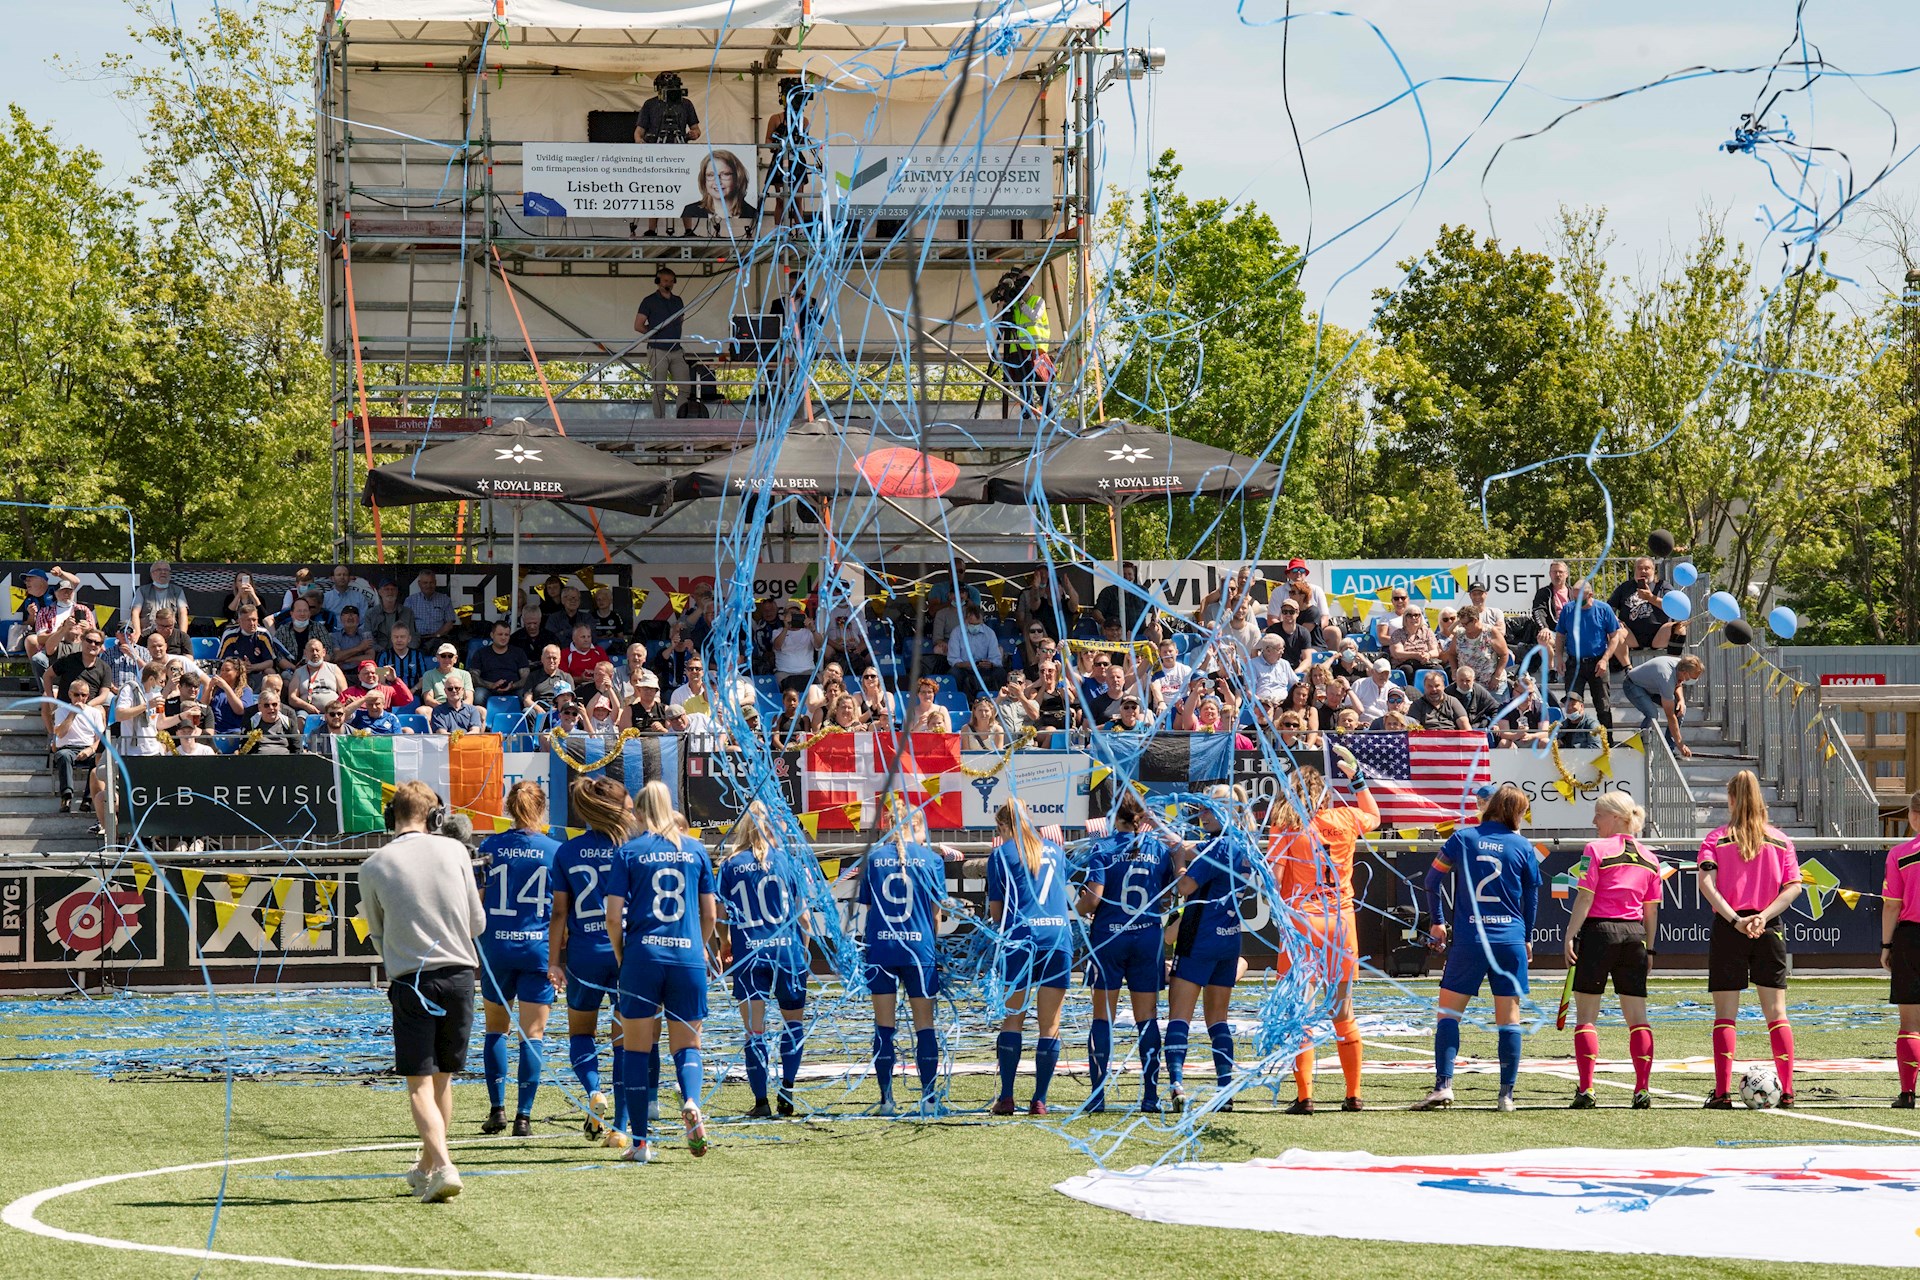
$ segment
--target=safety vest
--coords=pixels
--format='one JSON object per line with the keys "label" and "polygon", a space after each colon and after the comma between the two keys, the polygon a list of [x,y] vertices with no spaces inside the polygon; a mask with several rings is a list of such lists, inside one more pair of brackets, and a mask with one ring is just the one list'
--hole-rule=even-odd
{"label": "safety vest", "polygon": [[1050,339],[1050,328],[1046,304],[1037,291],[1021,299],[1012,312],[1012,322],[1008,345],[1010,350],[1044,350]]}

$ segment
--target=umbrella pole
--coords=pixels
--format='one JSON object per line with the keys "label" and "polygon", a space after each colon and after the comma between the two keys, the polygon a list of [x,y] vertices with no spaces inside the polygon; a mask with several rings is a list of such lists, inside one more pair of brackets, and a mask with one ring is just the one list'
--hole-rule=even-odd
{"label": "umbrella pole", "polygon": [[520,602],[518,596],[519,583],[521,579],[521,554],[522,504],[516,502],[512,504],[513,512],[512,575],[507,594],[509,603],[505,618],[510,628],[517,627]]}
{"label": "umbrella pole", "polygon": [[[1122,529],[1120,505],[1117,500],[1108,507],[1113,561],[1113,571],[1117,580],[1124,581],[1124,557],[1122,541]],[[1128,611],[1123,588],[1119,591],[1120,609],[1123,619]],[[1122,627],[1131,635],[1132,628]]]}

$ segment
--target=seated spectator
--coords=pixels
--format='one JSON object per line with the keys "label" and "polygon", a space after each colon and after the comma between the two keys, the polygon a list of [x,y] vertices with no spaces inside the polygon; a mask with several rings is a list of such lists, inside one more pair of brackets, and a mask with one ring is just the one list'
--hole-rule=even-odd
{"label": "seated spectator", "polygon": [[63,702],[54,709],[51,745],[56,789],[60,798],[62,813],[71,813],[78,770],[92,769],[89,790],[96,817],[104,824],[106,769],[97,766],[103,763],[107,723],[102,707],[95,702],[101,693],[84,677],[77,677],[65,687]]}
{"label": "seated spectator", "polygon": [[[20,628],[23,638],[21,642],[23,651],[30,659],[36,677],[43,677],[52,659],[52,654],[42,652],[43,638],[52,631],[59,617],[58,602],[54,593],[48,590],[49,570],[29,569],[22,575],[23,593]],[[66,614],[72,615],[70,596]]]}
{"label": "seated spectator", "polygon": [[1220,626],[1219,633],[1223,642],[1220,647],[1223,658],[1233,670],[1240,670],[1255,649],[1263,633],[1260,623],[1254,620],[1252,601],[1243,599],[1237,603],[1229,616]]}
{"label": "seated spectator", "polygon": [[859,669],[873,662],[873,652],[863,616],[853,605],[843,603],[829,610],[824,627],[824,652],[829,659],[841,663],[845,669]]}
{"label": "seated spectator", "polygon": [[630,695],[611,661],[603,661],[595,666],[589,674],[587,686],[580,686],[583,696],[590,704],[595,697],[604,697],[615,712],[630,700]]}
{"label": "seated spectator", "polygon": [[1391,686],[1385,696],[1384,709],[1381,716],[1367,723],[1370,731],[1380,731],[1393,728],[1396,721],[1400,730],[1404,731],[1408,725],[1409,698],[1406,690],[1398,686]]}
{"label": "seated spectator", "polygon": [[1220,579],[1201,599],[1192,619],[1199,626],[1212,626],[1231,618],[1235,610],[1243,604],[1249,606],[1249,617],[1264,624],[1266,611],[1255,598],[1264,577],[1258,570],[1243,565],[1228,577]]}
{"label": "seated spectator", "polygon": [[250,754],[265,755],[286,755],[305,752],[303,733],[283,707],[280,696],[273,692],[263,692],[247,725],[249,736],[256,730],[259,734]]}
{"label": "seated spectator", "polygon": [[825,729],[830,732],[851,732],[860,731],[867,727],[863,724],[859,703],[851,693],[841,692],[834,695]]}
{"label": "seated spectator", "polygon": [[710,712],[691,712],[686,705],[669,706],[669,731],[683,735],[687,750],[698,752],[710,752],[725,749],[725,740]]}
{"label": "seated spectator", "polygon": [[1391,678],[1392,667],[1388,659],[1383,657],[1374,660],[1368,678],[1351,685],[1349,698],[1362,719],[1369,724],[1386,713],[1390,695],[1400,687],[1393,684]]}
{"label": "seated spectator", "polygon": [[1333,617],[1327,595],[1319,586],[1311,582],[1309,567],[1303,559],[1291,559],[1284,574],[1289,596],[1297,605],[1302,626],[1309,627],[1318,638],[1317,648],[1336,650],[1340,648],[1345,637],[1343,630],[1345,619]]}
{"label": "seated spectator", "polygon": [[167,647],[166,638],[157,630],[148,634],[145,646],[147,661],[161,663],[167,670],[169,697],[184,696],[194,700],[204,700],[208,686],[208,676],[190,656],[178,653]]}
{"label": "seated spectator", "polygon": [[525,679],[532,660],[512,643],[512,633],[505,620],[496,620],[490,626],[490,643],[474,652],[469,669],[475,683],[475,700],[483,704],[495,698],[505,699],[514,696]]}
{"label": "seated spectator", "polygon": [[1535,593],[1530,608],[1534,642],[1546,649],[1553,661],[1554,674],[1561,674],[1561,656],[1557,643],[1559,620],[1572,597],[1569,568],[1565,561],[1555,560],[1548,565],[1548,582]]}
{"label": "seated spectator", "polygon": [[1549,703],[1541,696],[1536,680],[1531,675],[1523,675],[1514,682],[1515,701],[1495,727],[1494,739],[1497,746],[1515,747],[1545,744],[1551,735],[1552,724]]}
{"label": "seated spectator", "polygon": [[213,713],[212,730],[217,735],[226,735],[245,731],[259,695],[248,681],[245,668],[238,658],[222,658],[212,679],[209,701]]}
{"label": "seated spectator", "polygon": [[1314,638],[1311,632],[1300,623],[1300,606],[1298,601],[1289,598],[1281,601],[1277,609],[1270,611],[1267,635],[1280,639],[1286,662],[1298,670],[1306,661],[1307,654],[1315,648]]}
{"label": "seated spectator", "polygon": [[168,671],[165,661],[148,661],[134,680],[123,681],[112,705],[111,719],[121,730],[121,752],[127,756],[152,756],[164,753],[158,734],[171,730],[177,723],[177,706],[171,714],[167,711],[164,692]]}
{"label": "seated spectator", "polygon": [[781,691],[782,705],[780,713],[774,718],[769,743],[772,750],[778,752],[793,750],[810,736],[811,731],[806,714],[802,708],[801,689],[796,687],[783,687]]}
{"label": "seated spectator", "polygon": [[433,663],[426,653],[413,647],[414,630],[410,624],[402,621],[394,621],[389,628],[389,646],[378,655],[379,665],[384,669],[390,669],[396,682],[407,686],[417,699],[420,685],[427,672],[432,669]]}
{"label": "seated spectator", "polygon": [[1128,633],[1132,625],[1149,606],[1140,598],[1138,568],[1134,562],[1122,562],[1121,578],[1125,585],[1110,583],[1096,594],[1094,609],[1104,631],[1109,626],[1117,627],[1122,638]]}
{"label": "seated spectator", "polygon": [[372,636],[376,650],[388,649],[392,646],[391,633],[394,626],[403,625],[407,628],[410,636],[417,636],[416,620],[411,611],[401,600],[397,585],[390,580],[384,580],[379,584],[374,607],[362,616],[362,624]]}
{"label": "seated spectator", "polygon": [[773,669],[781,689],[805,690],[814,669],[819,639],[808,623],[804,606],[790,604],[780,610],[777,626],[770,637]]}
{"label": "seated spectator", "polygon": [[854,693],[864,727],[876,730],[889,730],[897,724],[894,694],[886,688],[877,669],[870,666],[862,672],[859,689]]}
{"label": "seated spectator", "polygon": [[[342,698],[332,703],[321,713],[323,722],[322,728],[315,738],[326,739],[338,737],[347,733],[351,706]],[[323,751],[319,742],[310,742],[310,750]],[[332,755],[331,747],[327,747],[322,753]]]}
{"label": "seated spectator", "polygon": [[1504,696],[1507,680],[1509,649],[1502,631],[1488,625],[1478,607],[1469,604],[1459,611],[1457,626],[1443,656],[1449,667],[1471,666],[1482,689],[1498,696]]}
{"label": "seated spectator", "polygon": [[1011,738],[1019,738],[1032,726],[1034,718],[1038,713],[1038,705],[1029,695],[1028,679],[1023,671],[1010,674],[996,695],[996,714]]}
{"label": "seated spectator", "polygon": [[322,639],[327,631],[314,620],[311,606],[306,598],[296,596],[273,635],[280,670],[290,672],[303,661],[309,639]]}
{"label": "seated spectator", "polygon": [[831,721],[833,700],[841,693],[846,692],[843,670],[838,663],[830,661],[823,666],[817,683],[806,691],[806,701],[810,723],[816,731]]}
{"label": "seated spectator", "polygon": [[1568,692],[1563,701],[1564,715],[1555,727],[1559,746],[1568,749],[1597,749],[1602,726],[1596,716],[1588,710],[1584,697],[1576,692]]}
{"label": "seated spectator", "polygon": [[667,707],[660,695],[660,680],[650,668],[640,667],[633,677],[633,686],[623,727],[646,733],[667,731]]}
{"label": "seated spectator", "polygon": [[288,701],[295,710],[303,714],[321,714],[347,691],[348,681],[342,670],[327,659],[327,648],[316,636],[305,643],[302,665],[293,672],[286,686]]}
{"label": "seated spectator", "polygon": [[1444,674],[1436,670],[1428,670],[1422,676],[1423,695],[1411,703],[1406,715],[1422,729],[1452,729],[1465,730],[1472,727],[1468,713],[1460,701],[1447,692]]}
{"label": "seated spectator", "polygon": [[338,626],[329,637],[328,643],[332,661],[344,670],[356,668],[360,661],[373,658],[375,652],[373,635],[362,629],[361,616],[357,606],[350,603],[344,606],[339,616]]}
{"label": "seated spectator", "polygon": [[949,710],[935,701],[938,691],[937,681],[930,677],[923,677],[917,682],[915,700],[908,709],[906,729],[907,733],[949,733],[953,732]]}
{"label": "seated spectator", "polygon": [[1455,681],[1448,693],[1466,712],[1470,727],[1478,729],[1490,729],[1503,701],[1480,685],[1473,666],[1463,664],[1455,671]]}
{"label": "seated spectator", "polygon": [[1449,647],[1458,625],[1458,613],[1454,608],[1443,607],[1438,610],[1434,632],[1443,649]]}
{"label": "seated spectator", "polygon": [[603,737],[617,733],[620,727],[621,709],[610,693],[594,691],[588,694],[585,699],[586,717],[589,731]]}
{"label": "seated spectator", "polygon": [[511,633],[510,644],[524,656],[523,665],[530,667],[536,664],[542,651],[550,641],[545,626],[547,616],[538,603],[530,603],[522,610],[520,628]]}
{"label": "seated spectator", "polygon": [[382,667],[370,661],[363,661],[357,669],[355,686],[350,687],[346,697],[350,703],[357,706],[368,691],[377,689],[385,695],[387,707],[396,711],[414,706],[416,700],[410,688],[399,680],[392,667]]}
{"label": "seated spectator", "polygon": [[712,714],[704,674],[704,663],[696,657],[685,664],[686,681],[674,690],[668,701],[672,707],[684,707],[689,714]]}
{"label": "seated spectator", "polygon": [[1424,615],[1421,610],[1411,605],[1407,588],[1396,586],[1391,589],[1387,611],[1373,623],[1377,645],[1386,650],[1395,638],[1403,631],[1409,614],[1420,614],[1424,623]]}
{"label": "seated spectator", "polygon": [[1231,721],[1226,718],[1219,697],[1209,694],[1199,699],[1193,712],[1189,731],[1201,733],[1221,733],[1232,732],[1235,737],[1235,747],[1241,749],[1252,749],[1252,740],[1237,730]]}
{"label": "seated spectator", "polygon": [[1302,720],[1297,711],[1283,710],[1274,721],[1274,729],[1280,750],[1290,756],[1297,756],[1301,753],[1318,750],[1320,745],[1318,734],[1312,731]]}
{"label": "seated spectator", "polygon": [[[1471,578],[1467,588],[1470,605],[1477,613],[1484,629],[1507,643],[1505,614],[1487,602],[1488,586],[1483,578]],[[1461,619],[1465,619],[1465,606],[1461,611]]]}
{"label": "seated spectator", "polygon": [[963,610],[963,623],[948,635],[944,652],[958,688],[971,696],[996,692],[1006,677],[1002,659],[1003,651],[998,635],[987,624],[980,604],[969,602]]}
{"label": "seated spectator", "polygon": [[1331,660],[1331,674],[1346,679],[1350,685],[1357,683],[1371,672],[1373,660],[1359,651],[1358,643],[1352,636],[1343,637],[1339,648]]}
{"label": "seated spectator", "polygon": [[446,688],[455,683],[465,686],[468,696],[466,700],[470,705],[473,692],[471,675],[457,667],[458,649],[451,643],[443,642],[436,647],[434,665],[421,676],[415,687],[417,698],[423,711],[429,711],[447,701]]}
{"label": "seated spectator", "polygon": [[1039,731],[1063,731],[1073,726],[1078,714],[1061,683],[1061,667],[1057,661],[1042,663],[1037,684],[1029,688],[1028,697],[1033,705],[1030,714],[1032,726]]}
{"label": "seated spectator", "polygon": [[1400,671],[1411,687],[1417,687],[1426,671],[1442,671],[1442,645],[1436,634],[1428,628],[1424,612],[1411,608],[1404,616],[1401,626],[1388,646],[1388,656],[1395,668]]}
{"label": "seated spectator", "polygon": [[313,570],[305,565],[294,568],[291,585],[283,592],[282,600],[275,616],[283,621],[294,600],[305,597],[309,588],[313,585]]}
{"label": "seated spectator", "polygon": [[238,627],[223,640],[218,657],[223,661],[231,658],[241,666],[246,681],[257,693],[263,676],[277,668],[282,652],[267,632],[261,629],[258,605],[248,604],[242,607],[238,616]]}
{"label": "seated spectator", "polygon": [[1339,708],[1334,717],[1333,731],[1341,735],[1360,731],[1363,723],[1356,708],[1349,706]]}
{"label": "seated spectator", "polygon": [[180,623],[179,616],[174,610],[163,607],[155,610],[152,616],[152,629],[141,636],[141,643],[148,644],[153,636],[159,636],[168,653],[184,657],[191,657],[192,647],[185,626]]}
{"label": "seated spectator", "polygon": [[994,696],[981,691],[972,698],[970,718],[961,730],[962,751],[1004,751],[1007,745],[1007,733],[997,714]]}
{"label": "seated spectator", "polygon": [[[544,580],[537,592],[528,593],[523,590],[523,595],[531,595],[530,603],[540,609],[543,628],[546,620],[564,611],[565,585],[560,575],[550,573]],[[570,627],[566,634],[570,636]]]}
{"label": "seated spectator", "polygon": [[1685,713],[1684,686],[1704,674],[1703,661],[1692,654],[1682,657],[1663,655],[1645,660],[1626,673],[1624,691],[1628,700],[1643,715],[1639,730],[1644,733],[1651,729],[1657,719],[1664,720],[1663,730],[1671,748],[1683,759],[1691,758],[1692,752],[1683,739],[1682,723]]}
{"label": "seated spectator", "polygon": [[1321,728],[1321,721],[1310,696],[1310,687],[1305,681],[1294,683],[1277,705],[1270,700],[1262,700],[1267,705],[1275,705],[1280,714],[1291,712],[1299,719],[1302,729],[1311,734]]}
{"label": "seated spectator", "polygon": [[550,728],[542,732],[540,739],[542,750],[552,751],[556,741],[569,742],[568,752],[575,759],[599,754],[599,748],[592,744],[593,730],[586,708],[570,684],[557,690]]}
{"label": "seated spectator", "polygon": [[617,696],[623,701],[631,702],[634,674],[648,666],[648,649],[645,643],[634,641],[626,646],[624,670],[617,670],[614,685]]}
{"label": "seated spectator", "polygon": [[1300,680],[1295,661],[1289,661],[1284,634],[1269,631],[1259,637],[1256,648],[1247,665],[1246,676],[1250,695],[1257,700],[1284,699]]}
{"label": "seated spectator", "polygon": [[1114,655],[1106,650],[1093,650],[1088,653],[1089,669],[1087,676],[1080,682],[1079,693],[1080,706],[1087,724],[1097,726],[1108,720],[1117,706],[1117,698],[1123,687],[1124,673],[1115,674]]}
{"label": "seated spectator", "polygon": [[413,634],[424,645],[446,638],[452,633],[457,621],[454,604],[449,596],[438,589],[437,576],[433,570],[422,568],[417,577],[415,587],[406,599],[405,610],[411,615],[408,624]]}
{"label": "seated spectator", "polygon": [[409,732],[389,709],[387,695],[383,689],[375,688],[369,691],[352,712],[348,720],[349,728],[355,732],[381,736],[391,736]]}
{"label": "seated spectator", "polygon": [[173,754],[183,756],[210,756],[218,754],[208,740],[204,728],[204,711],[200,703],[183,703],[180,721],[174,731],[175,742]]}
{"label": "seated spectator", "polygon": [[613,587],[602,582],[594,587],[591,598],[590,619],[594,643],[610,652],[633,633],[633,625],[626,613],[617,607]]}
{"label": "seated spectator", "polygon": [[[353,576],[348,565],[336,564],[333,568],[329,584],[323,593],[323,609],[338,622],[343,622],[346,610],[352,607],[357,617],[364,618],[376,604],[376,594],[365,580]],[[336,661],[342,660],[336,655]]]}
{"label": "seated spectator", "polygon": [[145,649],[134,643],[131,624],[123,621],[115,632],[115,643],[105,650],[105,656],[117,690],[129,684],[139,684],[149,657]]}
{"label": "seated spectator", "polygon": [[1676,658],[1686,643],[1687,621],[1669,619],[1661,604],[1668,587],[1666,581],[1658,576],[1656,563],[1650,556],[1636,559],[1633,576],[1616,587],[1608,602],[1621,625],[1622,633],[1616,635],[1616,658],[1623,667],[1630,664],[1630,649],[1663,650]]}
{"label": "seated spectator", "polygon": [[1095,730],[1113,733],[1143,734],[1149,731],[1150,726],[1144,718],[1141,698],[1137,693],[1129,692],[1119,698],[1116,711],[1111,721],[1093,726]]}
{"label": "seated spectator", "polygon": [[133,595],[130,618],[137,636],[142,636],[156,628],[158,614],[163,609],[172,611],[177,628],[184,633],[189,625],[190,608],[184,590],[171,582],[171,567],[169,561],[154,561],[149,570],[149,582],[136,587]]}
{"label": "seated spectator", "polygon": [[561,668],[562,653],[558,645],[548,644],[541,649],[539,665],[530,669],[522,683],[521,698],[523,709],[550,710],[556,706],[558,696],[562,690],[569,694],[573,692],[573,681]]}

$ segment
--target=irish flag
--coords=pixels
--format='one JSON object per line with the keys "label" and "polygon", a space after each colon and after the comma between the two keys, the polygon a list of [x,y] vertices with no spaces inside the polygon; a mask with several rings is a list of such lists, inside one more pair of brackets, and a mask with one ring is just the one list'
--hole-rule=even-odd
{"label": "irish flag", "polygon": [[343,737],[334,740],[338,783],[340,829],[344,834],[384,830],[384,808],[395,787],[411,780],[424,781],[457,810],[468,813],[483,832],[503,814],[504,766],[501,736],[489,734],[470,734],[454,739],[444,735],[411,735]]}

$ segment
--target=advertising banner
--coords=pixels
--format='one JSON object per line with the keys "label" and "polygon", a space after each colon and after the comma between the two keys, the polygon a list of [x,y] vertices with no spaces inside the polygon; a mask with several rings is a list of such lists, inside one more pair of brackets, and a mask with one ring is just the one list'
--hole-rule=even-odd
{"label": "advertising banner", "polygon": [[130,968],[162,966],[167,927],[158,880],[145,866],[106,876],[89,871],[31,871],[0,875],[0,969],[39,969],[80,967]]}
{"label": "advertising banner", "polygon": [[[1088,815],[1092,757],[1080,752],[1015,752],[1005,767],[989,776],[967,776],[962,792],[962,825],[968,829],[993,829],[996,809],[1010,797],[1021,798],[1037,824],[1084,828]],[[1002,761],[999,753],[963,753],[963,772],[991,770]]]}
{"label": "advertising banner", "polygon": [[1054,163],[1048,149],[1042,147],[950,146],[828,146],[827,160],[834,179],[828,186],[853,213],[905,218],[935,205],[959,217],[1045,218],[1054,206]]}
{"label": "advertising banner", "polygon": [[723,146],[530,142],[523,144],[522,215],[545,217],[711,218],[727,208],[730,219],[739,223],[733,234],[750,234],[757,214],[752,191],[756,149],[750,142]]}
{"label": "advertising banner", "polygon": [[132,787],[127,808],[131,833],[145,839],[243,836],[304,837],[339,833],[338,772],[332,759],[311,755],[251,756],[239,761],[217,757],[131,756],[123,758]]}
{"label": "advertising banner", "polygon": [[[742,756],[732,752],[690,753],[686,761],[686,776],[681,791],[683,809],[690,823],[697,827],[724,826],[732,823],[755,798],[771,800],[769,796],[754,794],[741,766]],[[801,809],[801,757],[799,753],[777,753],[772,760],[781,800],[796,813]]]}

